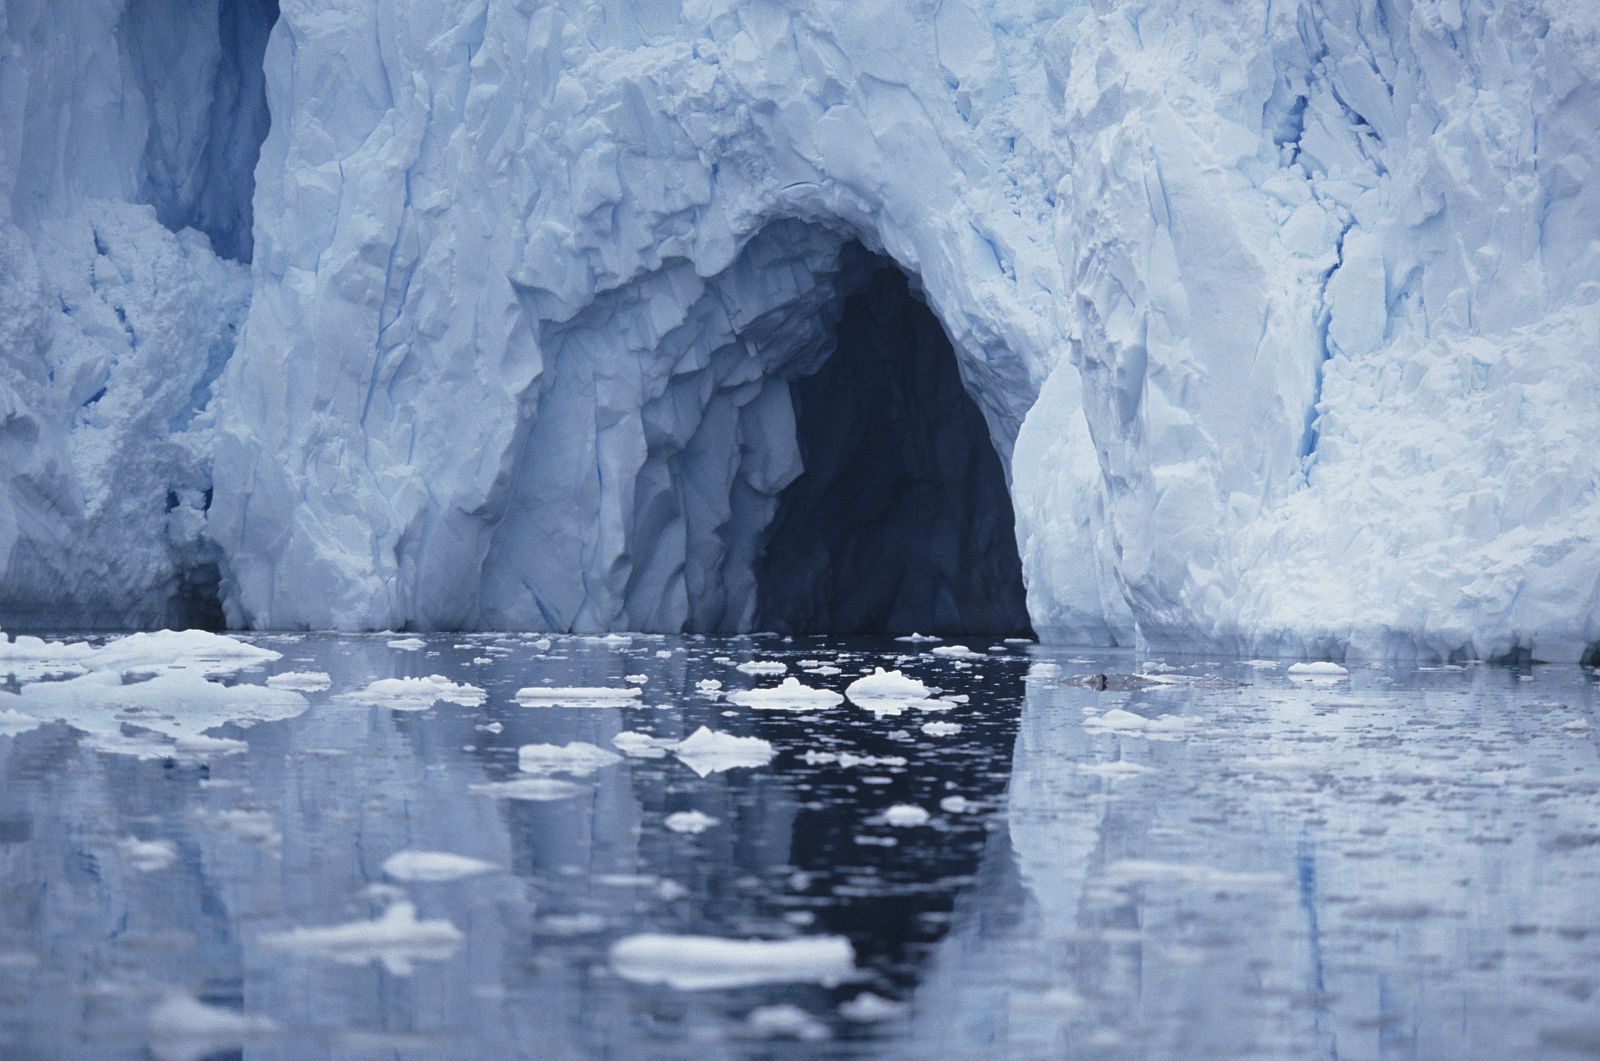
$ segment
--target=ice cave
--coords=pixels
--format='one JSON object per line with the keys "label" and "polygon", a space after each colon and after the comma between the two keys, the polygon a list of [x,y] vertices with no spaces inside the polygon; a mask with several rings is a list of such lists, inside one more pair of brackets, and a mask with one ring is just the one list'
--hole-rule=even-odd
{"label": "ice cave", "polygon": [[0,896],[0,1058],[443,1057],[1567,1057],[1600,1050],[1600,112],[1600,2],[1545,0],[0,0]]}

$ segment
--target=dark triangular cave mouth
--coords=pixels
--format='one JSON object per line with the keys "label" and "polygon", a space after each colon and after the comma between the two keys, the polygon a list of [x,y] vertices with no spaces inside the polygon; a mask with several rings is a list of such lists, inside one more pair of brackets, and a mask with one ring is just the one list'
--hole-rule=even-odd
{"label": "dark triangular cave mouth", "polygon": [[856,635],[1031,636],[1009,491],[984,418],[963,385],[955,352],[940,323],[903,271],[891,259],[863,254],[856,281],[842,304],[834,349],[817,370],[791,384],[798,440],[805,471],[782,493],[757,566],[757,628],[793,633]]}

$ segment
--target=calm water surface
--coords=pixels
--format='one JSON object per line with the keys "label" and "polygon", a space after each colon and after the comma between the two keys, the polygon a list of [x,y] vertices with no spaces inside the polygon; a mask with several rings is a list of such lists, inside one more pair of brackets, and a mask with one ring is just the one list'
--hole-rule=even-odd
{"label": "calm water surface", "polygon": [[[975,643],[981,658],[949,659],[892,641],[668,638],[598,639],[436,635],[415,651],[389,647],[385,636],[256,637],[284,658],[223,680],[254,685],[284,671],[327,671],[333,682],[297,718],[214,728],[232,753],[153,754],[133,714],[121,714],[127,748],[58,722],[0,739],[0,1056],[31,1057],[812,1057],[1499,1057],[1600,1055],[1600,765],[1595,672],[1577,667],[1364,668],[1330,681],[1294,680],[1280,664],[1166,660]],[[611,946],[641,932],[763,940],[846,936],[856,971],[846,980],[688,990],[619,976]],[[519,800],[489,786],[519,777],[519,746],[582,741],[608,749],[623,730],[681,739],[701,726],[770,741],[772,762],[700,775],[675,754],[623,758]],[[714,679],[728,692],[778,682],[734,669],[747,660],[780,661],[809,684],[838,690],[875,665],[895,667],[965,701],[947,710],[877,714],[848,703],[808,714],[749,710],[697,685]],[[445,939],[366,954],[268,945],[291,929],[369,923],[407,902],[420,922],[449,922]],[[378,678],[429,675],[480,686],[487,701],[404,711],[340,698]],[[643,686],[637,707],[521,707],[521,686],[625,686]],[[382,866],[398,851],[446,852],[486,861],[492,869],[450,881],[395,880]],[[175,998],[262,1019],[254,1028],[205,1026]],[[667,816],[687,810],[717,819],[699,834],[668,829]],[[884,812],[900,803],[927,811],[925,824],[891,825]],[[1104,692],[1076,680],[1100,671],[1113,677]],[[119,715],[114,688],[96,709]]]}

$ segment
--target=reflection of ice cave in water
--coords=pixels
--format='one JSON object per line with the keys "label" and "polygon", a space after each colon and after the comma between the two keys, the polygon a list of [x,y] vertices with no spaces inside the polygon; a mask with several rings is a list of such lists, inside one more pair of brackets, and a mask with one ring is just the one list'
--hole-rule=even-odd
{"label": "reflection of ice cave in water", "polygon": [[885,259],[871,259],[861,270],[860,286],[844,301],[833,351],[817,370],[791,386],[799,447],[805,470],[782,494],[756,567],[758,627],[791,632],[873,633],[910,631],[1016,633],[1028,630],[1022,578],[1004,472],[982,416],[963,388],[954,352],[939,323],[899,269]]}

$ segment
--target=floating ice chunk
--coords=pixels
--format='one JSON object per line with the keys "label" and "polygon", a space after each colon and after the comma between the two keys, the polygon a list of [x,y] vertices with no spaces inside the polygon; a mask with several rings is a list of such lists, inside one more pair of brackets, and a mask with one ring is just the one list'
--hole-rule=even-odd
{"label": "floating ice chunk", "polygon": [[889,825],[897,827],[913,827],[925,825],[930,821],[930,814],[923,808],[909,804],[894,804],[884,814],[884,820]]}
{"label": "floating ice chunk", "polygon": [[1012,645],[1028,645],[1036,643],[1033,638],[1011,637],[1003,639],[1005,644]]}
{"label": "floating ice chunk", "polygon": [[549,650],[552,646],[553,642],[547,638],[538,638],[530,643],[531,647],[541,652]]}
{"label": "floating ice chunk", "polygon": [[870,992],[863,992],[852,999],[840,1005],[837,1010],[845,1019],[859,1023],[870,1023],[895,1019],[904,1015],[909,1010],[905,1004],[887,999]]}
{"label": "floating ice chunk", "polygon": [[720,989],[762,984],[812,982],[831,987],[855,975],[854,950],[845,937],[825,936],[778,940],[733,939],[691,935],[640,934],[624,938],[613,945],[610,951],[611,968],[622,978],[634,982],[666,984],[682,990]]}
{"label": "floating ice chunk", "polygon": [[571,742],[563,746],[552,744],[531,744],[520,747],[518,753],[519,769],[525,773],[544,774],[561,773],[580,776],[593,774],[603,767],[623,761],[621,756],[587,742]]}
{"label": "floating ice chunk", "polygon": [[130,837],[118,841],[116,847],[121,858],[139,872],[151,872],[165,869],[177,859],[177,849],[171,841],[163,840],[145,841]]}
{"label": "floating ice chunk", "polygon": [[1160,740],[1176,740],[1188,727],[1187,719],[1176,716],[1160,716],[1148,718],[1118,707],[1099,716],[1086,719],[1083,724],[1084,730],[1093,733],[1111,733]]}
{"label": "floating ice chunk", "polygon": [[788,1037],[810,1042],[821,1041],[830,1038],[830,1029],[800,1007],[786,1003],[759,1007],[747,1015],[746,1022],[752,1034],[766,1038]]}
{"label": "floating ice chunk", "polygon": [[280,1027],[272,1020],[202,1003],[187,995],[172,995],[152,1009],[146,1021],[150,1053],[159,1061],[199,1061],[205,1057],[237,1051],[282,1033]]}
{"label": "floating ice chunk", "polygon": [[386,641],[386,647],[407,651],[417,651],[426,646],[426,641],[416,637],[410,637]]}
{"label": "floating ice chunk", "polygon": [[800,758],[809,765],[817,765],[835,763],[846,769],[861,766],[880,766],[901,767],[907,765],[907,759],[899,756],[860,756],[847,752],[840,753],[808,750]]}
{"label": "floating ice chunk", "polygon": [[479,706],[487,700],[485,690],[473,685],[453,682],[440,675],[430,676],[381,679],[370,683],[365,689],[340,695],[337,699],[372,704],[400,711],[417,711],[426,710],[441,701],[468,707]]}
{"label": "floating ice chunk", "polygon": [[470,857],[444,852],[420,850],[405,850],[391,856],[382,863],[383,872],[391,879],[410,882],[441,882],[455,880],[496,870],[498,867],[491,863]]}
{"label": "floating ice chunk", "polygon": [[1285,672],[1291,679],[1305,681],[1331,681],[1348,676],[1349,671],[1340,664],[1325,661],[1294,663]]}
{"label": "floating ice chunk", "polygon": [[1039,661],[1031,664],[1027,674],[1027,679],[1045,679],[1060,676],[1062,672],[1060,665],[1051,662]]}
{"label": "floating ice chunk", "polygon": [[843,673],[839,667],[824,664],[817,666],[804,668],[805,672],[822,676],[831,676]]}
{"label": "floating ice chunk", "polygon": [[716,693],[722,689],[723,685],[721,681],[713,679],[702,679],[696,682],[696,687],[699,692],[706,694]]}
{"label": "floating ice chunk", "polygon": [[937,721],[925,723],[920,730],[927,735],[935,737],[951,736],[961,733],[963,726],[958,723]]}
{"label": "floating ice chunk", "polygon": [[353,965],[378,962],[394,975],[410,975],[415,961],[447,959],[458,949],[465,937],[450,922],[442,919],[418,920],[413,903],[402,901],[393,904],[379,918],[323,927],[307,927],[263,935],[259,941],[271,949]]}
{"label": "floating ice chunk", "polygon": [[784,674],[787,670],[787,665],[779,661],[748,661],[737,665],[735,669],[743,673],[753,675],[777,675]]}
{"label": "floating ice chunk", "polygon": [[941,637],[930,635],[923,635],[914,631],[911,635],[900,636],[895,638],[896,642],[913,643],[936,643],[942,641]]}
{"label": "floating ice chunk", "polygon": [[43,725],[43,721],[39,718],[9,709],[0,709],[0,736],[15,735],[30,731]]}
{"label": "floating ice chunk", "polygon": [[144,671],[184,669],[207,675],[227,674],[281,658],[281,653],[226,636],[198,630],[175,631],[163,630],[137,633],[115,639],[98,648],[83,642],[55,642],[22,635],[8,642],[0,634],[0,669],[16,662],[76,671]]}
{"label": "floating ice chunk", "polygon": [[648,676],[644,674],[630,674],[624,676],[624,680],[632,684],[641,685],[647,684],[649,680]]}
{"label": "floating ice chunk", "polygon": [[313,692],[325,690],[331,686],[332,682],[330,675],[324,672],[290,671],[269,676],[266,680],[266,685],[271,688],[277,688],[305,692]]}
{"label": "floating ice chunk", "polygon": [[[223,686],[192,670],[164,672],[146,680],[124,684],[119,670],[104,670],[65,680],[30,683],[15,694],[0,692],[0,718],[27,715],[44,722],[62,722],[87,735],[90,748],[149,759],[177,754],[177,740],[189,740],[190,756],[201,755],[208,742],[192,740],[209,730],[231,722],[242,726],[296,717],[308,708],[308,701],[297,693],[251,685]],[[126,731],[131,727],[143,732],[134,735]],[[221,750],[224,745],[209,745],[212,750]],[[236,750],[237,741],[225,746]]]}
{"label": "floating ice chunk", "polygon": [[469,786],[469,790],[477,794],[498,798],[543,802],[562,800],[587,794],[591,790],[585,786],[557,779],[540,777],[526,777],[508,781],[480,783]]}
{"label": "floating ice chunk", "polygon": [[630,706],[642,696],[642,691],[636,687],[525,687],[517,691],[515,698],[520,705],[527,707],[561,706],[566,707],[613,707]]}
{"label": "floating ice chunk", "polygon": [[939,805],[942,810],[948,813],[958,814],[971,812],[977,809],[978,804],[960,795],[951,795],[941,799]]}
{"label": "floating ice chunk", "polygon": [[927,698],[932,692],[921,681],[905,676],[900,670],[886,671],[879,666],[870,675],[857,679],[846,688],[846,695],[854,702],[860,703],[864,700],[875,699],[909,700]]}
{"label": "floating ice chunk", "polygon": [[674,738],[659,738],[635,731],[623,731],[612,738],[612,744],[622,750],[626,756],[639,758],[663,758],[677,742]]}
{"label": "floating ice chunk", "polygon": [[760,710],[809,711],[831,708],[843,702],[844,696],[829,690],[806,686],[794,677],[788,677],[776,687],[743,691],[729,696],[728,700],[734,704]]}
{"label": "floating ice chunk", "polygon": [[950,645],[941,645],[930,650],[930,654],[941,657],[958,658],[983,658],[983,653],[974,651],[965,645],[954,644]]}
{"label": "floating ice chunk", "polygon": [[664,821],[665,827],[673,832],[687,834],[698,834],[715,825],[719,824],[720,820],[699,811],[680,811],[667,815]]}
{"label": "floating ice chunk", "polygon": [[771,743],[760,738],[739,736],[711,730],[702,725],[687,738],[670,746],[674,754],[692,770],[703,777],[714,773],[737,768],[752,768],[765,765],[775,757],[775,749]]}

